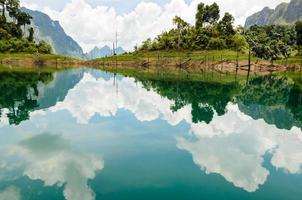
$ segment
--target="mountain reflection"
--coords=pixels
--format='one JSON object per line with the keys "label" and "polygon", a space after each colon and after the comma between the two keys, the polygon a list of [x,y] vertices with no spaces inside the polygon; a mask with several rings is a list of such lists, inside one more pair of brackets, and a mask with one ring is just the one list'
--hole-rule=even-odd
{"label": "mountain reflection", "polygon": [[89,179],[93,179],[95,176],[97,171],[102,170],[104,166],[104,162],[100,159],[93,155],[83,153],[73,150],[69,144],[59,135],[41,134],[20,142],[20,144],[15,146],[12,151],[14,155],[18,156],[25,160],[26,164],[25,165],[24,175],[28,176],[31,180],[39,180],[43,181],[45,186],[53,186],[55,185],[64,187],[64,197],[68,200],[93,200],[95,195],[93,191],[88,187],[87,183]]}

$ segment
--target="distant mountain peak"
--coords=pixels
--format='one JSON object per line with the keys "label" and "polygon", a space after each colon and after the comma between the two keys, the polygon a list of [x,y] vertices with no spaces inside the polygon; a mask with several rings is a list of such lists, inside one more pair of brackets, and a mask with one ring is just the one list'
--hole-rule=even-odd
{"label": "distant mountain peak", "polygon": [[[107,45],[104,46],[100,48],[96,46],[89,52],[86,54],[86,58],[89,59],[94,59],[106,57],[111,56],[113,54],[113,50]],[[122,47],[118,47],[116,50],[117,54],[122,54],[126,52]]]}
{"label": "distant mountain peak", "polygon": [[284,2],[280,4],[274,9],[272,9],[268,7],[263,8],[262,10],[248,17],[245,24],[245,27],[249,27],[253,25],[262,25],[283,24],[291,24],[296,22],[297,21],[302,20],[302,0],[292,0],[288,3]]}
{"label": "distant mountain peak", "polygon": [[107,45],[106,45],[101,48],[102,49],[112,49]]}

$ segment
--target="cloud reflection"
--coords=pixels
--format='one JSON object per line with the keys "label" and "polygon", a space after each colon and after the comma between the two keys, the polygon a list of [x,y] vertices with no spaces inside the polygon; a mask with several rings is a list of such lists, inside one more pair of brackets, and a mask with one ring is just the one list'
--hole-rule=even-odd
{"label": "cloud reflection", "polygon": [[137,83],[131,78],[124,78],[118,81],[118,91],[116,91],[116,87],[113,83],[113,78],[107,81],[103,78],[95,79],[91,74],[86,73],[81,81],[74,89],[70,90],[64,102],[60,102],[54,107],[49,109],[54,112],[62,110],[68,110],[72,116],[76,118],[78,123],[83,124],[87,124],[92,117],[96,114],[98,114],[104,117],[115,116],[118,110],[123,109],[132,112],[139,121],[152,121],[161,117],[172,125],[176,125],[185,118],[186,120],[191,121],[191,113],[186,111],[190,109],[189,106],[173,113],[170,109],[173,102],[167,99],[162,97],[154,91],[146,91],[141,84]]}
{"label": "cloud reflection", "polygon": [[[262,120],[254,120],[240,111],[237,105],[228,104],[226,114],[222,116],[215,114],[213,119],[209,124],[203,123],[193,123],[191,113],[192,109],[191,105],[185,106],[176,112],[172,112],[170,108],[174,105],[173,101],[162,97],[154,91],[147,91],[140,83],[136,83],[133,78],[123,78],[117,81],[118,87],[118,92],[113,84],[113,79],[107,80],[100,78],[96,79],[91,75],[86,73],[78,85],[69,92],[64,102],[60,102],[54,107],[50,108],[51,111],[56,112],[62,110],[68,110],[78,123],[83,124],[87,124],[96,113],[103,117],[116,115],[117,111],[122,109],[133,113],[137,120],[142,121],[152,121],[160,118],[173,126],[185,121],[190,127],[190,133],[195,136],[196,140],[192,141],[182,137],[177,137],[177,145],[179,149],[185,150],[192,154],[194,163],[207,173],[217,173],[236,186],[250,192],[256,191],[259,187],[265,183],[269,175],[269,171],[263,166],[264,156],[268,153],[272,155],[271,163],[274,167],[283,169],[291,173],[301,173],[302,159],[302,138],[301,130],[295,127],[290,130],[281,130],[272,125],[269,125]],[[34,177],[35,173],[28,173]]]}
{"label": "cloud reflection", "polygon": [[264,184],[270,172],[262,166],[266,152],[272,154],[272,159],[271,164],[277,168],[282,168],[292,173],[300,173],[302,164],[302,141],[301,132],[298,128],[294,128],[290,131],[277,129],[275,126],[266,124],[263,120],[254,120],[242,114],[236,105],[229,105],[227,114],[219,117],[215,116],[213,120],[210,124],[199,124],[199,130],[193,129],[193,133],[196,139],[195,141],[190,140],[182,137],[177,137],[177,144],[178,148],[185,150],[191,153],[194,161],[200,168],[208,173],[217,173],[223,176],[226,180],[243,189],[249,192],[253,192],[257,190],[260,185]]}
{"label": "cloud reflection", "polygon": [[16,189],[18,188],[11,186],[13,187],[9,187],[2,191],[0,191],[0,200],[21,200],[21,197],[19,189]]}
{"label": "cloud reflection", "polygon": [[13,153],[25,159],[26,163],[24,174],[33,180],[42,180],[46,186],[54,186],[52,185],[64,186],[64,195],[67,200],[91,200],[95,199],[95,193],[88,187],[87,181],[94,178],[97,171],[102,170],[104,166],[104,162],[93,155],[85,154],[73,150],[65,140],[60,135],[42,134],[33,137],[22,142],[13,148]]}

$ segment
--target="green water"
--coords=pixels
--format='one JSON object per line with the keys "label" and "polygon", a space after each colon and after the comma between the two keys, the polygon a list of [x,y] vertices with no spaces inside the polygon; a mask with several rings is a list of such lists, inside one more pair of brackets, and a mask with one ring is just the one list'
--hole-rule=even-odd
{"label": "green water", "polygon": [[245,199],[288,200],[301,199],[302,193],[302,93],[300,77],[267,76],[250,78],[249,84],[232,76],[216,79],[209,77],[192,81],[190,77],[166,80],[164,75],[146,78],[117,75],[93,69],[82,68],[55,72],[40,71],[24,72],[0,71],[0,200],[102,200],[137,199],[150,200],[159,199],[204,200]]}

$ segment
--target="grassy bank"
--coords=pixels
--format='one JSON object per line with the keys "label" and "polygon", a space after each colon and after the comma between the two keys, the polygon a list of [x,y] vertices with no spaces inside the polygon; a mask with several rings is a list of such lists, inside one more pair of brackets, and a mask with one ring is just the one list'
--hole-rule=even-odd
{"label": "grassy bank", "polygon": [[[182,60],[186,60],[190,59],[193,61],[204,61],[205,59],[209,62],[217,62],[222,60],[235,61],[237,60],[237,55],[239,61],[248,61],[248,53],[237,53],[236,51],[228,50],[222,50],[200,51],[186,51],[172,50],[170,51],[142,51],[136,52],[120,55],[110,57],[100,58],[93,61],[100,62],[108,62],[117,61],[121,62],[134,61],[145,61],[150,60],[150,61],[154,60],[169,59],[177,61]],[[291,64],[296,63],[302,63],[302,55],[300,54],[299,56],[295,56],[291,57],[287,60],[280,60],[274,61],[279,64],[287,63]],[[252,56],[251,60],[254,62],[259,61],[263,61],[265,60]]]}
{"label": "grassy bank", "polygon": [[86,62],[84,61],[72,58],[59,55],[51,54],[43,54],[35,55],[37,54],[16,53],[3,53],[5,54],[0,54],[0,64],[5,66],[24,67],[45,66],[57,67],[61,67],[70,66],[68,67],[82,66],[86,64]]}
{"label": "grassy bank", "polygon": [[19,53],[0,53],[0,60],[4,60],[21,59],[34,59],[38,57],[42,59],[57,60],[74,61],[78,61],[77,59],[66,57],[61,55],[49,54],[39,54],[39,56],[35,55],[36,54]]}
{"label": "grassy bank", "polygon": [[[149,59],[155,60],[158,59],[169,58],[174,59],[185,58],[183,59],[189,58],[196,61],[201,61],[205,59],[205,58],[209,60],[210,61],[218,61],[222,59],[220,58],[232,60],[236,60],[237,56],[237,52],[229,50],[206,51],[198,51],[174,50],[170,50],[168,51],[140,51],[126,54],[109,57],[98,59],[95,60],[98,61],[115,61],[116,59],[119,61],[137,61]],[[248,55],[241,53],[239,53],[239,60],[246,60]]]}

